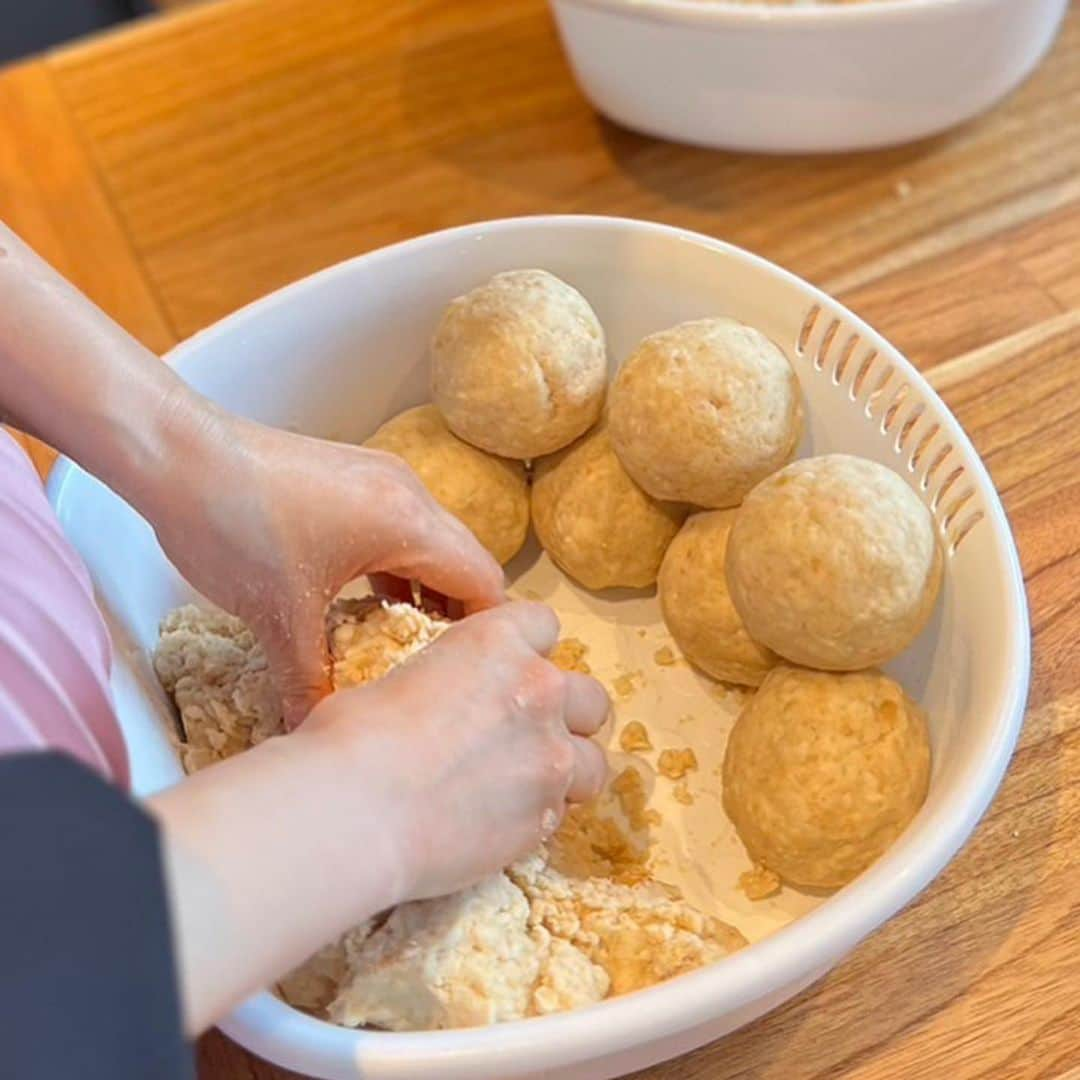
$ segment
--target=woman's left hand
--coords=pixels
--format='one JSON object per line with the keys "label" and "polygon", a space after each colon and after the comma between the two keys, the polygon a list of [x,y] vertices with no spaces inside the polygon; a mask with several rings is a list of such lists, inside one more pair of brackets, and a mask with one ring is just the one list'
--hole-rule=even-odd
{"label": "woman's left hand", "polygon": [[185,473],[194,479],[157,504],[150,515],[164,550],[184,576],[211,600],[245,620],[254,629],[266,651],[283,701],[287,726],[295,727],[330,689],[325,624],[327,605],[343,586],[360,575],[387,574],[419,581],[423,586],[461,602],[466,613],[492,606],[505,600],[503,570],[466,527],[439,506],[401,459],[381,452],[319,440],[265,427],[212,410],[204,421],[196,460]]}

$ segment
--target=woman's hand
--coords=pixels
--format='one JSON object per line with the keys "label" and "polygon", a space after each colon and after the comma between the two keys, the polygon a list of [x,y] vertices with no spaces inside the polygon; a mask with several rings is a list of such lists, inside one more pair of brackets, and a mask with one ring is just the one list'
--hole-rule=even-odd
{"label": "woman's hand", "polygon": [[185,462],[185,479],[158,498],[151,493],[149,513],[165,552],[190,582],[213,601],[244,619],[256,632],[267,653],[284,705],[287,726],[294,728],[329,690],[325,629],[326,605],[346,583],[363,574],[388,574],[416,580],[476,612],[504,600],[502,569],[466,528],[433,500],[414,473],[398,458],[381,452],[304,437],[208,411],[194,445],[195,460]]}
{"label": "woman's hand", "polygon": [[447,893],[497,870],[531,850],[556,827],[567,803],[596,793],[606,769],[600,749],[587,739],[602,723],[609,707],[606,693],[591,677],[560,672],[541,656],[555,641],[559,625],[550,610],[539,605],[511,604],[470,616],[377,683],[332,695],[319,705],[300,729],[198,773],[149,801],[163,828],[166,866],[188,1032],[197,1034],[253,989],[267,984],[348,927],[398,902]]}
{"label": "woman's hand", "polygon": [[287,722],[294,727],[328,689],[323,617],[327,602],[356,575],[381,571],[412,578],[477,610],[503,600],[502,571],[469,532],[436,504],[409,469],[394,457],[277,431],[227,415],[186,386],[175,373],[104,314],[0,222],[0,416],[51,443],[130,501],[154,526],[169,557],[198,589],[254,626],[269,655],[285,704]]}
{"label": "woman's hand", "polygon": [[606,719],[610,702],[601,684],[589,676],[561,671],[544,658],[557,641],[560,624],[551,609],[539,604],[514,603],[474,615],[450,628],[436,642],[374,684],[333,695],[316,708],[300,734],[334,732],[344,752],[364,758],[363,773],[379,777],[378,804],[392,809],[385,819],[398,833],[394,847],[404,858],[405,900],[440,895],[460,888],[532,851],[556,829],[569,802],[586,800],[597,794],[605,776],[604,755],[590,739]]}

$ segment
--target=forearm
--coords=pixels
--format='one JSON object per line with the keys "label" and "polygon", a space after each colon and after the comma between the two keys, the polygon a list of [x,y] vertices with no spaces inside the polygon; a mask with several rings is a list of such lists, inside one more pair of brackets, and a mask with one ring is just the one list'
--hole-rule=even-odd
{"label": "forearm", "polygon": [[190,1036],[201,1032],[252,991],[266,986],[349,927],[399,901],[407,891],[393,795],[385,779],[390,769],[378,766],[378,747],[357,755],[351,745],[341,745],[334,732],[301,732],[270,742],[192,777],[149,802],[161,826],[186,1029]]}
{"label": "forearm", "polygon": [[69,455],[141,509],[152,499],[153,486],[168,482],[185,459],[189,468],[204,442],[205,429],[221,420],[216,410],[192,391],[168,368],[44,262],[8,228],[0,222],[0,416]]}

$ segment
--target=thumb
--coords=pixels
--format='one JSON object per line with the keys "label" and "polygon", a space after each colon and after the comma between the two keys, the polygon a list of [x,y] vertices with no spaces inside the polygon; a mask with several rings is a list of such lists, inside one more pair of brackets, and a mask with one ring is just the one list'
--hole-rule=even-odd
{"label": "thumb", "polygon": [[320,603],[289,612],[284,612],[256,629],[268,660],[275,686],[281,696],[285,729],[290,732],[300,725],[310,712],[332,689],[329,675],[330,661],[326,635],[326,604]]}

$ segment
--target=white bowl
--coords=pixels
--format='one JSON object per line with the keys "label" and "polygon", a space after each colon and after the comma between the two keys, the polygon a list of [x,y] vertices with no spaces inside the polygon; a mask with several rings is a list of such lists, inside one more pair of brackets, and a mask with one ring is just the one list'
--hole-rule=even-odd
{"label": "white bowl", "polygon": [[865,3],[800,5],[746,4],[720,0],[550,0],[564,44],[582,90],[597,109],[627,127],[660,137],[718,148],[770,152],[836,152],[893,145],[938,133],[987,109],[1028,76],[1053,42],[1069,0],[869,0]]}
{"label": "white bowl", "polygon": [[[335,266],[250,305],[176,348],[168,359],[191,383],[228,407],[270,423],[343,440],[361,440],[389,415],[426,398],[428,337],[445,302],[499,270],[538,265],[566,278],[589,297],[608,333],[615,365],[643,335],[686,319],[725,313],[759,326],[791,357],[808,400],[807,452],[849,451],[894,468],[934,511],[948,552],[942,602],[931,626],[891,669],[930,712],[935,761],[931,789],[922,813],[892,849],[860,878],[791,924],[716,965],[579,1012],[478,1029],[408,1035],[346,1030],[307,1017],[264,992],[238,1008],[221,1026],[239,1042],[276,1063],[323,1078],[415,1078],[608,1077],[648,1065],[713,1040],[779,1004],[816,979],[926,886],[958,850],[986,808],[1003,774],[1021,725],[1029,670],[1029,634],[1022,578],[1006,519],[985,469],[958,424],[921,376],[892,346],[842,306],[792,275],[746,252],[702,236],[654,224],[606,218],[537,217],[474,225],[413,240]],[[65,461],[53,473],[49,491],[62,523],[90,567],[117,643],[114,689],[138,792],[148,792],[178,780],[181,773],[165,733],[174,717],[146,662],[162,615],[192,594],[164,558],[148,525],[100,483]]]}

